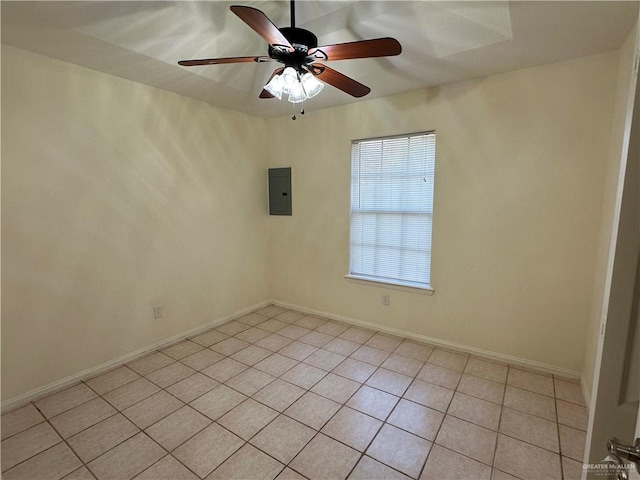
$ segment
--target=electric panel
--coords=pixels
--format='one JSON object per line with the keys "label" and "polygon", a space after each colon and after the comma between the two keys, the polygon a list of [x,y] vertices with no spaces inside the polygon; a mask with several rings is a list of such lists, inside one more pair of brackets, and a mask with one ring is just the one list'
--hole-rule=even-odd
{"label": "electric panel", "polygon": [[268,170],[269,192],[269,215],[292,215],[291,177],[291,167],[284,168],[273,168]]}

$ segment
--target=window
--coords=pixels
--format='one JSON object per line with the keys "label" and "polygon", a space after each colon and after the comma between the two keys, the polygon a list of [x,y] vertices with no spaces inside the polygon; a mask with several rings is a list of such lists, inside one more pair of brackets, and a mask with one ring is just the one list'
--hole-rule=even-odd
{"label": "window", "polygon": [[436,132],[428,132],[401,136],[353,141],[352,146],[350,265],[349,277],[359,279],[430,290],[431,243]]}

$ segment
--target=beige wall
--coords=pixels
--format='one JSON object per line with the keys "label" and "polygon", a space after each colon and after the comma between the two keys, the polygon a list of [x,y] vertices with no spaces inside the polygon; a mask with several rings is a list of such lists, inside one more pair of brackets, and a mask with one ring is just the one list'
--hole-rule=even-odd
{"label": "beige wall", "polygon": [[[270,166],[292,166],[293,184],[293,217],[271,217],[271,285],[273,298],[289,303],[574,371],[581,371],[593,282],[618,54],[613,52],[441,87],[314,112],[312,100],[306,107],[307,115],[296,123],[285,117],[269,122]],[[350,141],[354,139],[435,129],[437,133],[432,274],[433,297],[345,282],[348,265],[350,164]],[[381,294],[390,294],[390,306],[381,305]]]}
{"label": "beige wall", "polygon": [[607,270],[612,239],[612,231],[614,219],[614,211],[619,180],[624,131],[627,117],[627,107],[633,62],[636,33],[637,26],[629,34],[619,53],[619,62],[618,66],[609,147],[607,154],[607,167],[604,186],[597,254],[594,272],[593,289],[587,334],[582,379],[583,387],[589,400],[592,390],[603,310],[604,296],[608,294],[607,281]]}
{"label": "beige wall", "polygon": [[[4,401],[267,300],[266,196],[264,148],[266,121],[214,107],[191,99],[9,47],[2,46],[2,397]],[[152,306],[162,303],[165,315],[157,321],[152,318]]]}

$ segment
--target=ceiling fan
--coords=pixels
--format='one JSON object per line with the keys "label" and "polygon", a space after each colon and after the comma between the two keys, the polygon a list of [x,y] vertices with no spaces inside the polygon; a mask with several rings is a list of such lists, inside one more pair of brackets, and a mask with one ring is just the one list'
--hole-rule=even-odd
{"label": "ceiling fan", "polygon": [[361,97],[370,93],[370,88],[320,62],[337,60],[392,56],[399,55],[403,49],[396,39],[388,37],[322,46],[318,46],[318,39],[311,31],[295,27],[295,0],[290,0],[291,27],[277,28],[262,11],[252,7],[233,5],[229,9],[268,42],[268,56],[233,57],[192,60],[182,60],[177,63],[183,66],[195,66],[255,62],[259,63],[275,61],[284,65],[274,70],[259,97],[263,99],[276,97],[280,99],[286,93],[291,103],[299,103],[318,94],[324,86],[316,77],[354,97]]}

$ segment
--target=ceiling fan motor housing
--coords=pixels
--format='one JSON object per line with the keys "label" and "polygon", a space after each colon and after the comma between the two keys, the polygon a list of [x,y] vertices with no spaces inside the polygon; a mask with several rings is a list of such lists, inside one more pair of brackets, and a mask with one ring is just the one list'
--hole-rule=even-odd
{"label": "ceiling fan motor housing", "polygon": [[285,37],[295,49],[293,52],[289,52],[287,48],[269,45],[268,53],[270,57],[288,66],[300,67],[314,59],[308,57],[308,51],[318,46],[318,40],[315,34],[307,30],[293,27],[283,27],[278,29]]}

